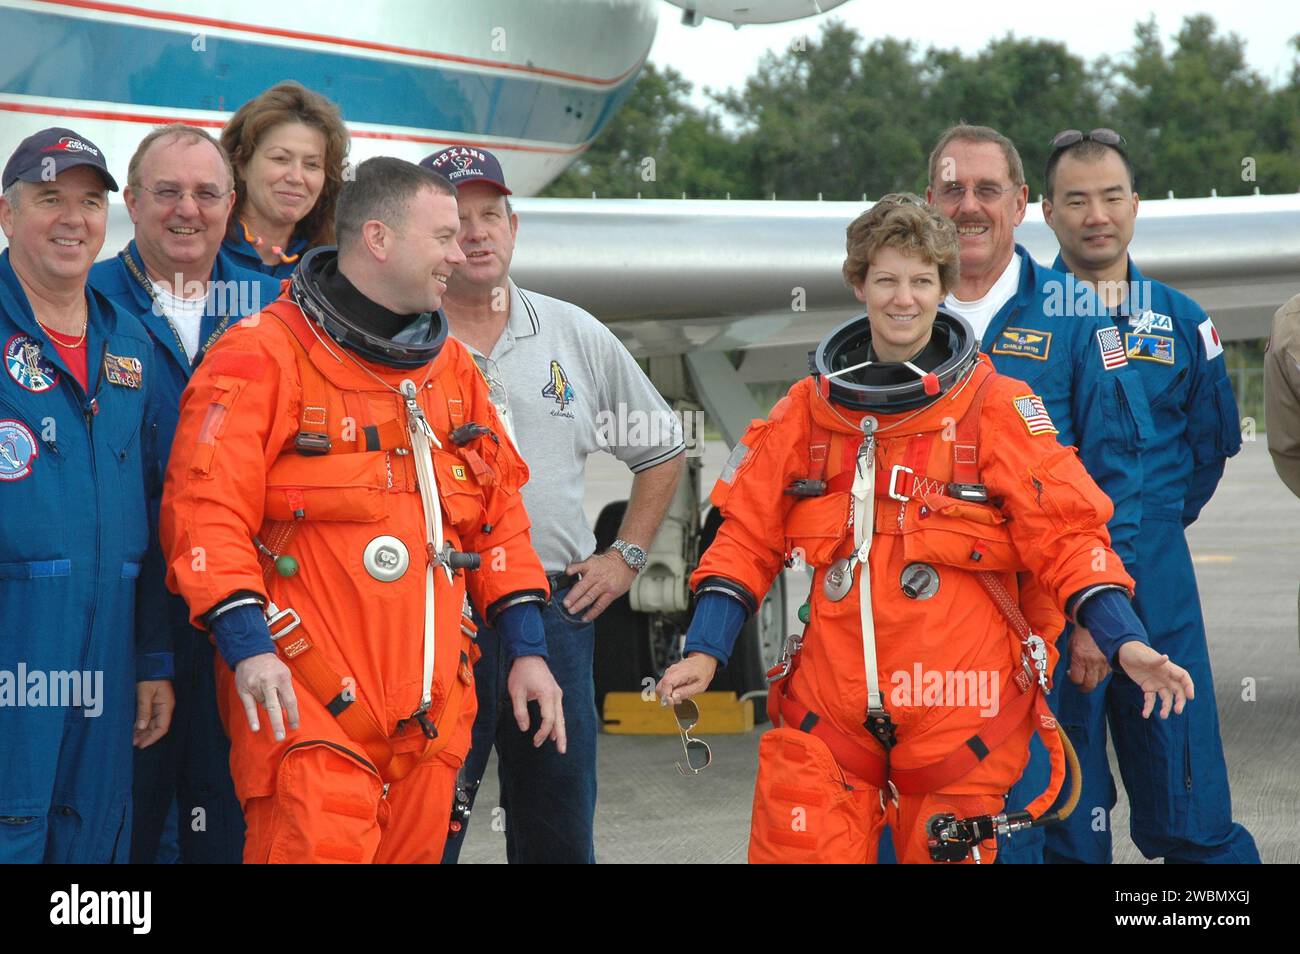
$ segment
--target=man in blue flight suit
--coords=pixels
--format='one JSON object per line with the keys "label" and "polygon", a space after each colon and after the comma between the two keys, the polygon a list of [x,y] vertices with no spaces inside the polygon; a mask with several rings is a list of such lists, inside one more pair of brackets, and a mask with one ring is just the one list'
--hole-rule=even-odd
{"label": "man in blue flight suit", "polygon": [[141,431],[154,370],[152,343],[140,324],[85,284],[88,272],[104,241],[109,190],[118,190],[97,147],[69,129],[53,128],[34,133],[20,144],[4,168],[0,223],[10,245],[0,256],[0,345],[4,350],[0,392],[0,603],[9,613],[0,642],[0,862],[124,863],[130,842],[132,746],[147,747],[167,732],[173,705],[171,652],[160,640],[135,640],[136,584],[148,538]]}
{"label": "man in blue flight suit", "polygon": [[[92,267],[88,282],[124,310],[136,315],[154,340],[159,358],[153,380],[146,457],[148,473],[150,541],[156,541],[163,480],[176,427],[181,394],[209,346],[230,326],[278,298],[280,282],[272,277],[238,267],[221,252],[226,221],[235,199],[230,161],[218,142],[203,129],[178,124],[156,128],[141,141],[129,164],[125,201],[135,227],[135,238],[113,258]],[[214,651],[206,636],[190,627],[186,603],[165,588],[166,567],[156,542],[146,556],[137,609],[137,625],[142,632],[163,632],[175,651],[177,707],[171,733],[161,744],[136,754],[132,862],[147,863],[172,854],[172,837],[163,842],[164,823],[175,801],[180,860],[185,863],[241,863],[245,830],[228,765],[229,741],[220,722],[215,695]]]}
{"label": "man in blue flight suit", "polygon": [[1044,216],[1062,247],[1053,267],[1092,287],[1124,340],[1125,353],[1147,393],[1155,432],[1142,451],[1144,480],[1137,563],[1127,567],[1137,582],[1135,606],[1157,650],[1179,660],[1203,690],[1180,717],[1155,726],[1140,718],[1142,692],[1129,680],[1114,674],[1096,647],[1075,647],[1068,677],[1055,681],[1056,712],[1079,754],[1085,783],[1079,809],[1063,824],[1046,830],[1046,862],[1109,863],[1113,854],[1109,821],[1096,831],[1095,808],[1110,812],[1117,798],[1105,751],[1107,719],[1130,804],[1132,840],[1146,857],[1181,862],[1259,863],[1259,855],[1249,831],[1233,822],[1227,772],[1221,743],[1206,636],[1185,528],[1195,520],[1217,486],[1227,459],[1242,447],[1237,407],[1214,323],[1195,301],[1166,285],[1144,277],[1128,255],[1139,203],[1121,136],[1101,128],[1088,134],[1072,129],[1055,136],[1047,165]]}
{"label": "man in blue flight suit", "polygon": [[[1039,266],[1013,236],[1024,217],[1029,197],[1021,159],[1012,141],[986,126],[957,125],[943,132],[930,156],[927,198],[956,223],[961,251],[961,280],[943,306],[968,320],[999,372],[1023,380],[1042,398],[1058,430],[1061,445],[1075,445],[1090,476],[1112,500],[1115,514],[1108,525],[1113,549],[1127,567],[1136,561],[1135,539],[1141,514],[1142,466],[1139,452],[1153,428],[1141,382],[1129,366],[1120,335],[1086,288],[1068,296],[1064,275]],[[1031,741],[1031,762],[1009,795],[1008,809],[1022,809],[1048,786],[1049,768],[1046,750],[1035,736]],[[999,863],[1021,863],[1042,857],[1043,831],[1021,832],[998,852]],[[1062,663],[1077,646],[1093,644],[1085,628],[1067,628],[1060,641]]]}

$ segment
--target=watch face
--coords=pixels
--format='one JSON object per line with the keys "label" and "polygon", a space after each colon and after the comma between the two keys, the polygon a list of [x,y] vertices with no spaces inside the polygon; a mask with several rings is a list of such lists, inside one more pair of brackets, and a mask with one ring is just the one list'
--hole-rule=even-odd
{"label": "watch face", "polygon": [[648,556],[645,550],[636,545],[621,541],[613,547],[620,553],[628,565],[635,569],[640,569],[646,564]]}

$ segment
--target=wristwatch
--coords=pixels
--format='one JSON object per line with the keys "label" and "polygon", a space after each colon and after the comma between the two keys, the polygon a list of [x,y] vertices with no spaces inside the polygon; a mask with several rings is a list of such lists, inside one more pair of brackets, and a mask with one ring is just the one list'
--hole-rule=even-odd
{"label": "wristwatch", "polygon": [[632,570],[639,572],[646,566],[648,559],[646,551],[641,547],[621,539],[616,539],[610,546],[610,550],[617,552]]}

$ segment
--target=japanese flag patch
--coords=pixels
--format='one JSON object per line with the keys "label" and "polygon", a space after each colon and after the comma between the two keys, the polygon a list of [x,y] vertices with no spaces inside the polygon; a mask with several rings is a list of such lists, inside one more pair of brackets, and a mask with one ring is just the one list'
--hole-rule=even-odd
{"label": "japanese flag patch", "polygon": [[1055,434],[1059,433],[1055,427],[1041,398],[1032,394],[1015,398],[1013,403],[1031,435],[1048,434]]}
{"label": "japanese flag patch", "polygon": [[1128,365],[1123,343],[1118,329],[1112,326],[1107,328],[1099,329],[1096,334],[1098,342],[1103,366],[1108,370]]}
{"label": "japanese flag patch", "polygon": [[1220,338],[1211,318],[1208,317],[1197,326],[1205,345],[1207,360],[1212,359],[1223,353],[1224,349]]}

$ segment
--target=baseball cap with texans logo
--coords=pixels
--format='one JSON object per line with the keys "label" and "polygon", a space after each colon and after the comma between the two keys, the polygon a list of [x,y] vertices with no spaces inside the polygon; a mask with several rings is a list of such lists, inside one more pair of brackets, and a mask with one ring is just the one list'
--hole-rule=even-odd
{"label": "baseball cap with texans logo", "polygon": [[35,133],[23,140],[11,156],[4,168],[1,188],[7,189],[16,181],[34,182],[48,181],[69,169],[79,166],[90,166],[99,172],[109,190],[118,192],[118,185],[109,172],[102,153],[92,142],[67,128],[53,127]]}
{"label": "baseball cap with texans logo", "polygon": [[456,187],[474,181],[486,182],[494,186],[504,194],[511,195],[511,191],[506,185],[500,163],[493,154],[483,149],[467,146],[452,146],[424,158],[419,165],[445,177]]}

